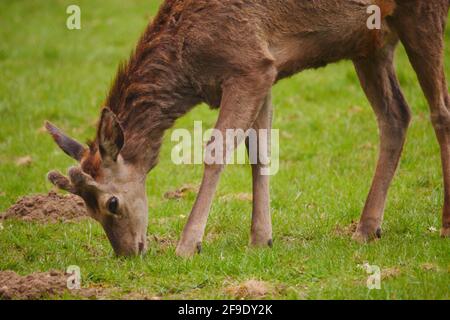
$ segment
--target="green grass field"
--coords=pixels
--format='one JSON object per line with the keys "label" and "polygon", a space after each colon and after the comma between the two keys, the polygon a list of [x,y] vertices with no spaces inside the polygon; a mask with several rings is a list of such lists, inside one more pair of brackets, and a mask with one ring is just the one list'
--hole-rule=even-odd
{"label": "green grass field", "polygon": [[[99,286],[119,289],[111,298],[120,298],[131,292],[169,299],[201,299],[234,298],[225,288],[252,279],[263,280],[276,288],[265,298],[284,299],[450,299],[450,242],[439,237],[441,207],[443,200],[439,150],[428,115],[428,107],[404,52],[402,47],[397,54],[397,69],[403,89],[414,115],[400,168],[391,188],[385,215],[383,240],[365,245],[355,244],[345,232],[337,232],[358,219],[368,192],[377,154],[378,137],[375,117],[360,87],[351,63],[343,62],[315,71],[307,71],[274,87],[275,120],[274,127],[280,130],[280,172],[273,178],[271,187],[274,230],[274,249],[256,250],[248,248],[251,202],[232,198],[238,193],[251,193],[251,172],[248,166],[231,166],[224,172],[210,216],[202,255],[187,261],[175,257],[175,245],[195,199],[193,194],[181,201],[165,200],[164,193],[188,183],[199,184],[203,166],[175,166],[170,159],[172,144],[169,131],[161,155],[161,164],[149,175],[148,190],[150,213],[149,235],[163,240],[164,244],[153,241],[146,257],[126,260],[115,258],[101,227],[93,219],[76,223],[45,224],[7,220],[0,231],[0,270],[12,270],[24,275],[37,271],[63,270],[72,265],[80,265],[84,286]],[[59,150],[48,135],[41,130],[44,120],[48,119],[82,142],[93,137],[100,108],[120,61],[126,59],[149,20],[156,12],[160,2],[151,0],[75,1],[82,9],[82,30],[69,31],[66,27],[66,7],[74,2],[66,0],[41,1],[0,1],[0,209],[2,213],[22,195],[47,192],[53,188],[44,178],[50,169],[64,171],[75,163]],[[176,127],[192,129],[194,120],[202,119],[209,128],[213,126],[218,113],[202,105],[178,122]],[[381,290],[367,290],[366,285],[367,274],[360,266],[366,263],[379,266],[384,273]],[[32,156],[32,164],[23,168],[16,164],[17,158]],[[450,77],[450,54],[446,51],[446,74]],[[229,201],[218,198],[231,194]],[[450,28],[446,34],[450,45]]]}

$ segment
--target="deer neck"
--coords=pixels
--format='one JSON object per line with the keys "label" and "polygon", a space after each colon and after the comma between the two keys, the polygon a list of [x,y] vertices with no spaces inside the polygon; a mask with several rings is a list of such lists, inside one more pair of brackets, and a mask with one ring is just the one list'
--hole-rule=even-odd
{"label": "deer neck", "polygon": [[185,76],[179,63],[172,57],[173,53],[166,49],[143,59],[144,53],[137,51],[127,64],[120,68],[115,82],[107,100],[106,106],[110,108],[117,116],[124,132],[125,144],[121,152],[121,156],[125,161],[137,166],[147,174],[157,163],[164,132],[172,126],[177,119],[185,114],[200,101],[191,88],[189,78]]}

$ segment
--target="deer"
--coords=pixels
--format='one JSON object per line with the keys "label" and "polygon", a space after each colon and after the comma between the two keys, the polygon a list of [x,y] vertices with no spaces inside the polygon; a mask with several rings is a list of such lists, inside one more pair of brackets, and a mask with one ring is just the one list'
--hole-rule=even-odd
{"label": "deer", "polygon": [[[444,33],[450,4],[447,0],[166,0],[141,37],[127,62],[121,64],[102,108],[95,139],[87,145],[77,142],[48,121],[46,127],[58,146],[79,163],[68,170],[68,177],[55,170],[48,173],[48,179],[58,188],[80,196],[84,201],[90,216],[101,224],[117,256],[143,255],[147,249],[148,206],[146,192],[146,178],[157,164],[164,134],[181,117],[201,103],[206,103],[213,109],[218,109],[218,118],[215,129],[223,133],[228,129],[271,129],[273,109],[270,92],[275,83],[307,69],[314,69],[342,60],[352,60],[361,85],[376,115],[380,140],[378,161],[370,190],[356,230],[352,238],[362,244],[381,237],[381,228],[389,186],[395,175],[411,119],[411,111],[401,90],[394,63],[394,53],[400,42],[404,47],[430,107],[431,120],[441,149],[444,186],[444,200],[441,236],[450,238],[450,102],[444,70]],[[200,252],[206,224],[220,176],[226,164],[205,164],[203,178],[195,202],[175,251],[178,256],[188,259]],[[273,237],[269,187],[270,176],[261,174],[264,163],[257,161],[252,166],[253,199],[250,246],[258,248],[272,247]],[[372,29],[367,27],[368,9],[373,4],[380,9],[381,28]],[[235,147],[248,141],[243,137],[235,141]],[[259,147],[264,147],[268,140],[258,138]]]}

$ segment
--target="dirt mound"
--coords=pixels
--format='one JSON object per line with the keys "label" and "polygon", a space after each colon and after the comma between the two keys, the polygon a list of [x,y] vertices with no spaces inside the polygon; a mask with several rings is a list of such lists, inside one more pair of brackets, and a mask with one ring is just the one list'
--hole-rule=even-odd
{"label": "dirt mound", "polygon": [[7,219],[11,218],[29,221],[49,222],[52,223],[61,221],[65,222],[87,217],[87,213],[84,202],[82,199],[74,195],[60,195],[52,191],[47,195],[37,195],[25,196],[21,198],[4,213],[1,217]]}
{"label": "dirt mound", "polygon": [[393,268],[385,268],[381,270],[381,276],[382,280],[383,280],[391,278],[395,278],[401,275],[402,274],[402,270],[400,268],[396,267],[391,267]]}
{"label": "dirt mound", "polygon": [[270,294],[273,289],[271,285],[265,282],[256,280],[248,280],[238,285],[230,286],[225,289],[226,293],[238,299],[258,299],[263,298],[267,295]]}
{"label": "dirt mound", "polygon": [[34,273],[26,276],[21,276],[12,271],[0,271],[0,300],[34,300],[46,298],[55,298],[67,294],[73,296],[88,298],[98,298],[104,295],[103,289],[90,289],[70,290],[67,288],[67,284],[69,275],[60,271],[54,271],[38,273]]}
{"label": "dirt mound", "polygon": [[351,224],[347,225],[348,226],[337,225],[334,227],[333,232],[336,236],[341,237],[350,237],[355,233],[357,229],[358,223],[357,221],[352,221]]}
{"label": "dirt mound", "polygon": [[170,200],[179,200],[185,198],[189,196],[189,194],[198,193],[199,187],[196,185],[191,184],[188,184],[184,185],[178,189],[171,191],[169,191],[164,194],[164,198]]}

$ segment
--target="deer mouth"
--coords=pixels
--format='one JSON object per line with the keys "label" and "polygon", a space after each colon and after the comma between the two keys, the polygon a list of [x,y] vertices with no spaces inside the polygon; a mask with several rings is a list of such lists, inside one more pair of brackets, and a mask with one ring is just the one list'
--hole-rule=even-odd
{"label": "deer mouth", "polygon": [[128,246],[122,246],[115,244],[111,243],[113,247],[116,256],[121,257],[132,257],[145,255],[147,251],[147,246],[146,241],[138,241],[140,242],[136,242],[134,245]]}

